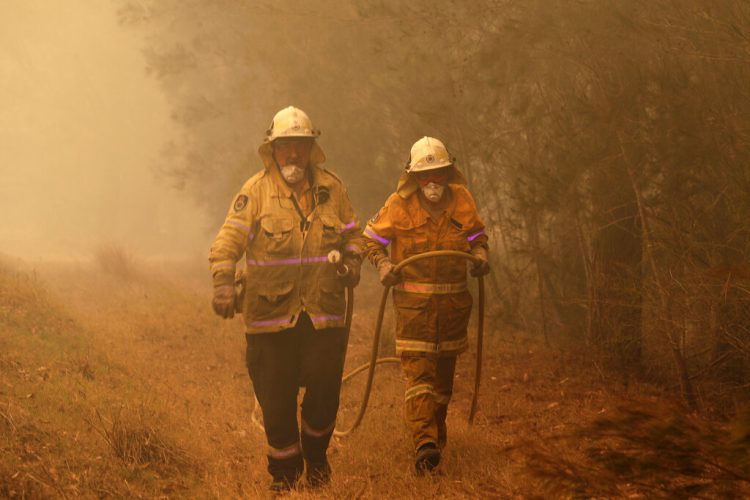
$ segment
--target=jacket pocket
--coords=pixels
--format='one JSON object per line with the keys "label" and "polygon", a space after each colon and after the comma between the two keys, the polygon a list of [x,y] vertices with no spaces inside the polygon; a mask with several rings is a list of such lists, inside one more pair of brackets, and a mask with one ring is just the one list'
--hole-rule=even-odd
{"label": "jacket pocket", "polygon": [[292,232],[295,222],[288,218],[268,217],[262,219],[260,223],[261,231],[263,236],[264,250],[270,255],[290,255],[294,253],[292,246]]}
{"label": "jacket pocket", "polygon": [[[439,272],[440,281],[446,282],[458,282],[466,279],[467,261],[460,257],[449,257],[443,256],[434,259],[434,264]],[[465,231],[451,224],[446,231],[444,236],[439,243],[437,249],[444,250],[457,251],[467,253],[470,251],[470,245],[466,238]]]}
{"label": "jacket pocket", "polygon": [[471,314],[473,300],[471,294],[467,291],[459,293],[447,295],[440,297],[438,310],[439,318],[439,323],[441,330],[441,334],[448,338],[452,338],[465,335]]}
{"label": "jacket pocket", "polygon": [[254,299],[250,305],[250,311],[253,319],[269,318],[281,316],[288,312],[288,300],[294,288],[294,282],[277,282],[263,285],[258,285],[255,290],[245,290],[249,294],[255,292],[253,297]]}
{"label": "jacket pocket", "polygon": [[470,250],[470,245],[467,239],[466,231],[462,228],[458,228],[451,224],[446,232],[445,241],[443,245],[443,249],[467,252]]}
{"label": "jacket pocket", "polygon": [[423,235],[418,232],[404,241],[404,256],[407,257],[419,254],[424,253],[430,250],[428,240],[426,235]]}
{"label": "jacket pocket", "polygon": [[337,249],[341,246],[342,240],[342,229],[343,225],[340,219],[334,215],[325,213],[320,215],[321,225],[322,225],[321,240],[321,246],[324,251],[328,251],[333,249]]}
{"label": "jacket pocket", "polygon": [[397,239],[401,242],[404,257],[407,257],[425,252],[430,250],[429,245],[429,241],[427,231],[427,223],[425,220],[422,224],[416,225],[407,220],[406,224],[402,221],[400,225],[397,229]]}

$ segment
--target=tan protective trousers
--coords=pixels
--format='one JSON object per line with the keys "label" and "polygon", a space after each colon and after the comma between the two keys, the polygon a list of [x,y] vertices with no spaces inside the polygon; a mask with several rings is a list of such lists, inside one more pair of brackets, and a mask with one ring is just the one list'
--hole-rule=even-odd
{"label": "tan protective trousers", "polygon": [[446,424],[447,410],[452,394],[457,355],[441,356],[431,353],[421,353],[409,352],[402,354],[401,359],[402,370],[407,378],[407,386],[405,394],[405,412],[406,422],[411,431],[415,450],[426,444],[431,443],[443,448],[447,439],[447,429]]}

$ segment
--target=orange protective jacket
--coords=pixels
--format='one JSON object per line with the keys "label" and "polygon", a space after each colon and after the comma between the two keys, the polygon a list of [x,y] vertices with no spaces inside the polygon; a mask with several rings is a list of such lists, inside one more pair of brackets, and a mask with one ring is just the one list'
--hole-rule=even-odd
{"label": "orange protective jacket", "polygon": [[[472,298],[467,288],[467,260],[453,257],[440,257],[417,261],[400,271],[403,281],[394,287],[393,296],[397,319],[396,336],[396,353],[430,353],[445,356],[458,354],[468,347],[466,332],[472,305]],[[390,260],[395,264],[413,255],[436,250],[455,250],[469,253],[477,246],[487,249],[488,238],[471,193],[462,184],[449,184],[445,196],[449,197],[445,210],[435,219],[422,207],[417,190],[404,197],[396,192],[392,194],[381,209],[368,223],[364,232],[368,258],[376,266],[388,256],[387,247],[391,250]]]}

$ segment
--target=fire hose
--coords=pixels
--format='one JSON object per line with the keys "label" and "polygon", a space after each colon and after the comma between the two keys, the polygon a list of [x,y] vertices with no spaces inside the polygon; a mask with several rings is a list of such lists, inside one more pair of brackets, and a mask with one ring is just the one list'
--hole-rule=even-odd
{"label": "fire hose", "polygon": [[[359,366],[343,377],[342,382],[346,381],[362,371],[367,370],[367,380],[359,410],[354,422],[350,428],[343,430],[335,430],[333,435],[341,437],[350,435],[360,424],[366,412],[373,381],[375,368],[377,364],[392,362],[401,362],[399,357],[377,358],[387,298],[391,287],[385,286],[383,292],[379,308],[375,330],[372,341],[372,346],[370,362]],[[474,387],[468,420],[469,424],[473,423],[476,412],[481,375],[482,350],[483,346],[484,300],[484,287],[483,278],[478,276],[478,310],[477,333],[477,349],[475,370]],[[422,253],[406,258],[394,267],[394,272],[398,272],[407,265],[422,259],[447,256],[452,257],[457,257],[476,262],[477,258],[470,254],[458,251],[448,250],[439,250]],[[352,289],[348,287],[347,302],[353,301],[353,294]],[[347,326],[350,326],[351,319],[347,317]],[[349,313],[349,306],[346,311]]]}
{"label": "fire hose", "polygon": [[[388,295],[392,286],[385,286],[382,294],[372,343],[370,361],[357,367],[342,378],[342,384],[367,369],[367,380],[358,412],[354,422],[348,429],[342,430],[334,429],[334,436],[343,437],[350,435],[361,423],[366,412],[372,387],[376,365],[387,363],[400,363],[400,357],[390,357],[378,358],[378,353],[383,322]],[[476,413],[481,376],[481,370],[483,346],[484,302],[484,282],[482,276],[478,276],[478,307],[477,330],[477,347],[475,368],[474,385],[468,420],[469,425],[473,424],[474,418]],[[474,256],[464,252],[449,250],[437,250],[414,255],[405,259],[396,265],[393,271],[397,273],[406,266],[421,259],[441,257],[458,257],[476,263],[478,259]],[[347,338],[351,327],[354,300],[353,289],[350,285],[347,289],[345,320],[345,327]],[[341,260],[340,252],[333,251],[328,254],[328,261],[337,266],[337,272],[343,276],[348,270]],[[259,406],[256,398],[251,421],[262,428],[255,413]]]}

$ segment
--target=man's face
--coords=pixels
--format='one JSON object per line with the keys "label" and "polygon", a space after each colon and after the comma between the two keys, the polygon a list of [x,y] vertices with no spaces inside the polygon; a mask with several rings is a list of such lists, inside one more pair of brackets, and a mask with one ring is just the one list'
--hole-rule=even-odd
{"label": "man's face", "polygon": [[305,176],[305,172],[309,162],[313,142],[313,138],[283,138],[273,141],[273,155],[282,176],[287,184],[291,186],[297,186],[304,182]]}
{"label": "man's face", "polygon": [[312,147],[313,138],[279,138],[273,142],[273,155],[279,167],[292,166],[296,166],[302,169],[306,168],[308,164]]}

